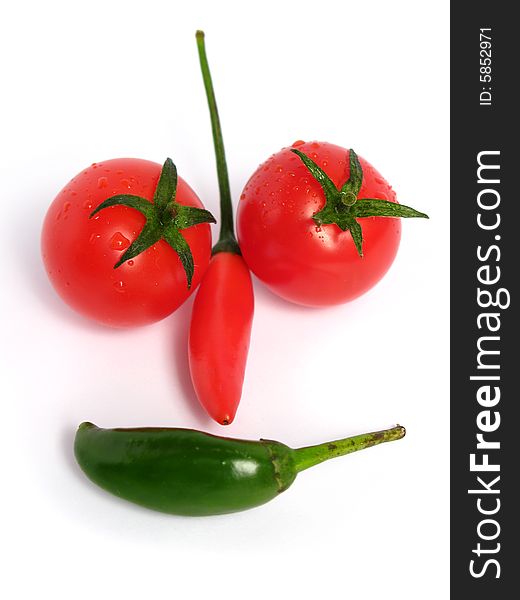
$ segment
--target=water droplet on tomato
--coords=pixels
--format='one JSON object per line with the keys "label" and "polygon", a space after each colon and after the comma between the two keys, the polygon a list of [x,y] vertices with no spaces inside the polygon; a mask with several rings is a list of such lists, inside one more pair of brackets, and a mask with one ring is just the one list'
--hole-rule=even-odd
{"label": "water droplet on tomato", "polygon": [[84,204],[83,203],[83,208],[88,210],[92,209],[93,205],[92,201],[90,200],[86,200]]}
{"label": "water droplet on tomato", "polygon": [[328,165],[328,161],[326,160],[325,159],[322,163],[323,167],[326,167]]}
{"label": "water droplet on tomato", "polygon": [[129,189],[131,186],[130,181],[127,179],[122,179],[121,178],[120,183],[123,187],[125,187]]}
{"label": "water droplet on tomato", "polygon": [[117,281],[113,284],[117,292],[122,293],[126,292],[125,291],[125,287],[126,287],[124,282],[120,280],[121,281]]}
{"label": "water droplet on tomato", "polygon": [[61,211],[59,211],[56,216],[56,219],[57,221],[60,220],[60,219],[62,215]]}
{"label": "water droplet on tomato", "polygon": [[315,227],[315,231],[318,233],[322,231],[321,225],[320,227],[319,225]]}
{"label": "water droplet on tomato", "polygon": [[317,142],[313,142],[311,145],[312,148],[314,149],[318,149],[320,146],[321,145]]}
{"label": "water droplet on tomato", "polygon": [[101,237],[100,234],[98,234],[92,233],[89,239],[89,243],[93,244]]}
{"label": "water droplet on tomato", "polygon": [[374,198],[384,200],[388,200],[388,197],[386,193],[382,192],[377,192],[374,194]]}
{"label": "water droplet on tomato", "polygon": [[63,211],[66,213],[70,208],[71,207],[71,203],[69,202],[65,202],[63,206]]}
{"label": "water droplet on tomato", "polygon": [[381,185],[384,185],[385,183],[385,181],[380,177],[375,177],[375,182]]}
{"label": "water droplet on tomato", "polygon": [[277,165],[276,168],[276,172],[283,172],[283,167],[281,165]]}
{"label": "water droplet on tomato", "polygon": [[312,152],[311,155],[310,155],[312,159],[317,159],[318,157],[318,156],[316,152]]}
{"label": "water droplet on tomato", "polygon": [[115,172],[119,175],[122,175],[123,174],[123,170],[118,170]]}
{"label": "water droplet on tomato", "polygon": [[97,187],[100,189],[107,187],[108,183],[108,181],[107,177],[99,177],[97,183]]}
{"label": "water droplet on tomato", "polygon": [[111,238],[109,244],[112,249],[121,251],[125,249],[130,245],[130,241],[120,232],[116,232]]}
{"label": "water droplet on tomato", "polygon": [[134,265],[134,261],[132,260],[130,260],[126,263],[130,266],[133,266]]}
{"label": "water droplet on tomato", "polygon": [[292,147],[297,147],[302,145],[306,143],[302,140],[295,140],[297,141],[293,142]]}

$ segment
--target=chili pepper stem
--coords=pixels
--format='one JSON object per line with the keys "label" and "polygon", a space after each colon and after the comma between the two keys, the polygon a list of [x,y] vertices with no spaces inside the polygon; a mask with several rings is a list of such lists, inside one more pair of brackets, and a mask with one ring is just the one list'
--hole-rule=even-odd
{"label": "chili pepper stem", "polygon": [[201,69],[210,115],[215,152],[220,196],[220,205],[221,225],[219,238],[213,249],[212,254],[223,251],[241,254],[234,232],[233,211],[229,180],[221,127],[215,95],[210,71],[205,48],[205,40],[204,31],[196,31],[196,37]]}
{"label": "chili pepper stem", "polygon": [[367,433],[317,445],[299,448],[294,450],[295,468],[298,473],[306,469],[329,459],[341,456],[383,443],[400,439],[404,437],[406,432],[404,427],[398,425],[393,428],[376,432]]}

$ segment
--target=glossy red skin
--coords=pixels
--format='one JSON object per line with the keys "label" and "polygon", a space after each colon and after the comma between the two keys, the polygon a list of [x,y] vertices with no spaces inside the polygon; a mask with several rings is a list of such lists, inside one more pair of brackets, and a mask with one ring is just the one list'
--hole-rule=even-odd
{"label": "glossy red skin", "polygon": [[[197,286],[209,262],[211,251],[211,232],[208,224],[203,224],[181,231],[192,251],[195,267],[191,290],[188,290],[186,276],[178,255],[163,239],[133,259],[114,269],[122,253],[139,234],[145,222],[144,216],[137,210],[122,206],[108,207],[89,220],[90,212],[107,198],[116,194],[133,194],[152,200],[162,166],[152,161],[137,159],[114,159],[92,165],[76,176],[62,189],[49,208],[43,226],[41,245],[44,264],[51,283],[64,301],[79,313],[101,323],[116,327],[124,327],[148,324],[164,318],[180,306]],[[179,178],[176,199],[181,204],[202,208],[201,202],[186,182]]]}
{"label": "glossy red skin", "polygon": [[[273,292],[290,301],[309,306],[326,306],[347,302],[366,292],[380,280],[393,262],[399,246],[401,231],[400,219],[377,217],[358,219],[363,231],[363,258],[359,257],[349,232],[344,232],[335,224],[317,226],[311,217],[325,205],[325,197],[321,187],[298,157],[288,148],[284,148],[261,165],[246,184],[239,203],[237,218],[238,241],[247,265]],[[349,150],[323,142],[296,142],[293,146],[309,156],[324,170],[338,188],[349,178]],[[364,176],[359,198],[376,198],[397,202],[395,192],[379,173],[365,160],[359,156]]]}
{"label": "glossy red skin", "polygon": [[189,337],[189,362],[192,381],[199,400],[210,416],[219,423],[225,425],[233,421],[241,396],[249,346],[254,308],[254,298],[250,272],[241,256],[228,252],[220,252],[212,257],[194,302]]}

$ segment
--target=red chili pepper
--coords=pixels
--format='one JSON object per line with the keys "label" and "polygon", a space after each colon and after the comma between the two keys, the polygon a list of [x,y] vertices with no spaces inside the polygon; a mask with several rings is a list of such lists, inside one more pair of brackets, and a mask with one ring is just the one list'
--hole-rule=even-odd
{"label": "red chili pepper", "polygon": [[211,417],[224,426],[233,421],[241,396],[250,338],[254,308],[254,299],[250,272],[243,259],[234,232],[232,203],[222,135],[212,82],[206,55],[203,32],[198,31],[196,35],[202,74],[210,112],[217,167],[220,195],[221,227],[219,239],[212,251],[212,257],[194,301],[189,338],[189,362],[192,381],[199,400]]}

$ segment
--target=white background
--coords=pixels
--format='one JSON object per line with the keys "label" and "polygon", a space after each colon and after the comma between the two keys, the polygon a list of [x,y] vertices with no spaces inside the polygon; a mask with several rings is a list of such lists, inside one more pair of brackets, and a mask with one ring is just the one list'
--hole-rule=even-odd
{"label": "white background", "polygon": [[[2,371],[1,496],[3,571],[0,587],[4,598],[146,598],[161,597],[232,599],[346,597],[437,600],[448,594],[448,3],[403,1],[239,2],[103,1],[61,2],[4,3],[0,9],[2,218],[0,222],[1,263]],[[44,274],[39,253],[40,225],[50,201],[67,181],[91,162],[130,155],[162,162],[169,155],[209,209],[218,214],[218,195],[209,122],[193,34],[197,28],[204,29],[221,114],[234,199],[260,161],[297,139],[320,139],[357,149],[394,185],[400,201],[429,213],[431,221],[405,220],[400,251],[392,269],[376,288],[352,304],[324,310],[303,309],[280,300],[255,281],[256,311],[242,404],[235,423],[225,430],[208,420],[194,397],[187,370],[186,339],[192,300],[163,322],[138,330],[115,331],[96,326],[73,314],[55,295]],[[105,426],[171,425],[254,439],[265,437],[300,446],[403,423],[409,432],[404,440],[330,462],[300,475],[292,488],[274,501],[253,511],[220,517],[182,518],[151,512],[109,496],[89,483],[73,461],[72,444],[75,428],[84,419]]]}

